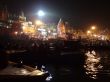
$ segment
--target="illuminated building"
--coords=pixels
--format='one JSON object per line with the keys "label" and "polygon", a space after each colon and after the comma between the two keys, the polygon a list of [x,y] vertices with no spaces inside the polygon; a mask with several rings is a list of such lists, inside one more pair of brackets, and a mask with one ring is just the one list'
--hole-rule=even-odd
{"label": "illuminated building", "polygon": [[21,15],[19,17],[19,22],[26,22],[26,16],[25,18],[24,13],[25,12],[21,11]]}
{"label": "illuminated building", "polygon": [[22,32],[25,34],[30,36],[31,37],[35,36],[36,32],[36,29],[34,25],[32,25],[32,22],[28,21],[30,22],[23,22],[22,25]]}
{"label": "illuminated building", "polygon": [[57,26],[57,33],[58,37],[66,38],[65,37],[65,26],[62,20],[60,19]]}
{"label": "illuminated building", "polygon": [[0,10],[0,25],[1,29],[0,27],[1,31],[0,29],[0,35],[1,33],[5,34],[5,33],[9,34],[13,36],[15,34],[20,34],[22,30],[21,27],[22,27],[22,23],[25,22],[26,22],[26,17],[25,17],[23,12],[20,13],[20,15],[16,13],[17,14],[9,12],[8,11],[6,7],[3,8],[3,6]]}

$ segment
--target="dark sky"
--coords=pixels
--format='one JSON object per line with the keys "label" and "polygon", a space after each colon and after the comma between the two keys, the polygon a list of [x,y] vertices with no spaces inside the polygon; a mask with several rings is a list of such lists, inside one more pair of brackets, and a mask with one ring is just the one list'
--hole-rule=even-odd
{"label": "dark sky", "polygon": [[92,25],[92,24],[101,26],[102,25],[109,26],[110,20],[110,5],[109,0],[105,1],[107,0],[4,0],[0,0],[0,4],[3,5],[7,5],[8,9],[11,11],[16,12],[22,10],[25,12],[26,16],[35,16],[35,13],[40,9],[44,10],[46,13],[46,18],[44,19],[57,22],[59,19],[60,18],[64,19],[64,20],[68,21],[75,26],[81,26]]}

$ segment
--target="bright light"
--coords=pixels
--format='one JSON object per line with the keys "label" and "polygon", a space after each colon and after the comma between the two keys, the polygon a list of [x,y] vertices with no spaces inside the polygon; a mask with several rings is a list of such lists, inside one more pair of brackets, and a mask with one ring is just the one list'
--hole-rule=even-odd
{"label": "bright light", "polygon": [[42,25],[44,23],[42,21],[38,20],[34,23],[36,23],[36,25]]}
{"label": "bright light", "polygon": [[101,37],[101,40],[105,40],[105,38],[103,37]]}
{"label": "bright light", "polygon": [[16,36],[18,33],[17,31],[13,33],[15,33]]}
{"label": "bright light", "polygon": [[28,71],[24,69],[23,70],[22,68],[21,73],[25,75],[28,74]]}
{"label": "bright light", "polygon": [[23,31],[26,27],[24,26],[22,27]]}
{"label": "bright light", "polygon": [[39,10],[37,14],[39,15],[37,16],[44,16],[46,14],[41,10],[40,11]]}
{"label": "bright light", "polygon": [[30,23],[30,25],[29,25],[26,23],[24,23],[23,27],[22,25],[22,30],[21,34],[24,33],[29,35],[34,34],[35,34],[36,31],[33,24],[32,26],[31,23],[32,22],[27,22]]}
{"label": "bright light", "polygon": [[45,33],[46,30],[42,28],[38,28],[39,31],[44,31]]}
{"label": "bright light", "polygon": [[92,26],[91,29],[94,30],[97,28],[94,26]]}
{"label": "bright light", "polygon": [[28,24],[32,25],[32,22],[30,21],[29,20]]}
{"label": "bright light", "polygon": [[49,33],[52,31],[48,30],[48,34]]}
{"label": "bright light", "polygon": [[91,76],[88,77],[95,79],[97,79],[97,75],[99,71],[100,70],[104,67],[100,64],[101,59],[99,55],[98,57],[98,55],[94,50],[90,52],[89,50],[85,55],[86,57],[84,67],[86,71],[86,74]]}
{"label": "bright light", "polygon": [[90,34],[92,32],[88,30],[87,33],[88,34]]}
{"label": "bright light", "polygon": [[44,72],[38,70],[34,70],[36,71],[31,72],[31,75],[38,75],[39,76],[44,74]]}
{"label": "bright light", "polygon": [[53,35],[57,35],[57,33],[53,33]]}

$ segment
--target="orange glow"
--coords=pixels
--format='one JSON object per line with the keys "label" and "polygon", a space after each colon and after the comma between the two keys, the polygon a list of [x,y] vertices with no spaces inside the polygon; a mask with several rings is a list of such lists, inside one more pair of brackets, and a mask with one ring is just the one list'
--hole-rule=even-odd
{"label": "orange glow", "polygon": [[87,33],[88,34],[90,34],[92,32],[88,30]]}
{"label": "orange glow", "polygon": [[35,23],[37,24],[35,25],[43,25],[43,22],[39,20],[38,19]]}
{"label": "orange glow", "polygon": [[19,33],[17,31],[13,33],[16,35]]}
{"label": "orange glow", "polygon": [[94,26],[92,26],[91,29],[94,30],[97,28]]}

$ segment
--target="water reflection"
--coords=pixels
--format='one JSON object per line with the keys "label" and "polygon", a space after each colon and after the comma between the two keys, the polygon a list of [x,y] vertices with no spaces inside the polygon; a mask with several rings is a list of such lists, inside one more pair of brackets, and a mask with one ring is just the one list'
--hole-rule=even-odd
{"label": "water reflection", "polygon": [[98,54],[95,54],[97,53],[93,50],[94,51],[87,51],[85,54],[86,57],[84,67],[86,71],[86,76],[87,74],[90,78],[97,79],[98,76],[97,76],[99,72],[100,68],[101,70],[103,66],[100,64],[101,58]]}
{"label": "water reflection", "polygon": [[[41,67],[41,71],[48,74],[48,76],[45,80],[48,82],[54,79],[53,78],[53,77],[51,73],[50,72],[50,71],[46,66],[42,65]],[[36,65],[36,67],[37,67],[37,66]]]}
{"label": "water reflection", "polygon": [[46,79],[46,81],[51,81],[53,77],[52,77],[51,73]]}

